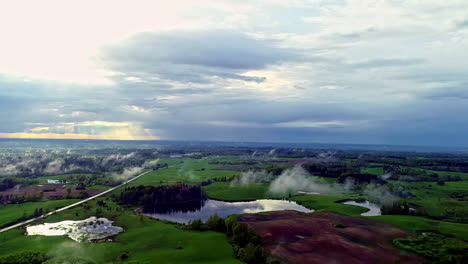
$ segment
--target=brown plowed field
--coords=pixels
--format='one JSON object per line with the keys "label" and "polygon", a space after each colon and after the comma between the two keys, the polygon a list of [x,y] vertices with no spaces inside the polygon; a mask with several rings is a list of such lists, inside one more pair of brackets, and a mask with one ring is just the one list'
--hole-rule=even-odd
{"label": "brown plowed field", "polygon": [[301,264],[308,263],[315,264],[323,264],[327,263],[340,264],[375,263],[423,263],[422,259],[414,255],[408,254],[401,254],[401,251],[392,245],[392,240],[396,238],[405,237],[409,235],[406,231],[380,222],[360,217],[353,217],[331,212],[323,212],[312,214],[304,214],[293,211],[276,211],[267,213],[243,215],[237,219],[245,223],[252,228],[261,236],[265,249],[273,256],[288,263]]}

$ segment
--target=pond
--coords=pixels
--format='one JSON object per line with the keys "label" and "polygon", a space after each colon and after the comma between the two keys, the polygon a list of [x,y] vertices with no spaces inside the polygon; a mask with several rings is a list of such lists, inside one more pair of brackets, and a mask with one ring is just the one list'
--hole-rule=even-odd
{"label": "pond", "polygon": [[268,211],[291,210],[307,213],[313,212],[313,211],[294,202],[285,200],[271,200],[265,199],[247,202],[227,202],[208,199],[200,202],[189,204],[191,205],[185,204],[171,205],[171,208],[166,206],[151,212],[143,212],[142,214],[158,219],[187,224],[190,221],[200,219],[205,223],[212,215],[217,214],[220,218],[225,218],[230,215],[234,214],[255,213]]}
{"label": "pond", "polygon": [[103,218],[91,217],[87,219],[79,221],[72,221],[70,220],[53,223],[48,223],[26,227],[26,235],[61,236],[66,235],[77,242],[101,240],[117,234],[123,231],[122,227],[112,226],[113,221]]}
{"label": "pond", "polygon": [[367,208],[370,210],[366,212],[361,214],[361,216],[380,216],[381,214],[381,209],[379,205],[377,204],[372,203],[368,201],[366,201],[359,203],[355,201],[345,201],[347,202],[343,202],[343,204],[358,206],[362,207]]}

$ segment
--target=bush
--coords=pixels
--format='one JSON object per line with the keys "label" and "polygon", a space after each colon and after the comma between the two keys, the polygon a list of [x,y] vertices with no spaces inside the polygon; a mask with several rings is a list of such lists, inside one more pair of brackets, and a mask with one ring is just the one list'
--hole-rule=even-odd
{"label": "bush", "polygon": [[22,253],[18,253],[2,258],[0,258],[0,264],[40,264],[46,261],[47,261],[48,257],[43,253],[37,252],[20,252]]}
{"label": "bush", "polygon": [[255,264],[264,263],[266,259],[265,253],[263,249],[260,245],[255,245],[251,243],[248,243],[245,248],[241,249],[239,252],[239,259],[244,262],[251,264]]}
{"label": "bush", "polygon": [[201,219],[197,219],[192,221],[188,223],[188,229],[192,230],[201,231],[206,230],[207,228],[204,224],[202,220]]}
{"label": "bush", "polygon": [[406,251],[413,252],[426,258],[432,263],[437,263],[444,264],[453,263],[457,264],[468,263],[468,245],[465,243],[442,235],[431,233],[424,235],[422,235],[415,239],[396,239],[392,242],[395,246]]}
{"label": "bush", "polygon": [[206,224],[209,230],[215,231],[218,232],[223,232],[223,234],[226,230],[225,225],[225,221],[216,214],[209,218]]}

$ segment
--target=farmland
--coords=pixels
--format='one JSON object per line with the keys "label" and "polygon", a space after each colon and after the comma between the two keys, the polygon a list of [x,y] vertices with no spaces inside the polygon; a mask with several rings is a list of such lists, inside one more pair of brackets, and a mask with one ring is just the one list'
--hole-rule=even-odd
{"label": "farmland", "polygon": [[[278,149],[272,157],[269,149],[261,151],[248,148],[230,150],[238,155],[219,155],[218,152],[229,153],[225,147],[202,150],[186,148],[189,155],[174,154],[168,149],[165,154],[134,150],[126,150],[124,154],[88,155],[90,167],[83,167],[80,172],[40,175],[28,177],[15,175],[12,179],[24,184],[2,191],[4,204],[0,206],[0,224],[7,225],[19,220],[32,217],[41,208],[42,213],[79,201],[79,194],[85,192],[89,195],[101,192],[136,174],[129,173],[149,172],[124,186],[94,200],[36,221],[34,224],[59,222],[66,220],[82,220],[92,216],[109,218],[115,226],[122,227],[124,231],[107,242],[89,243],[77,243],[64,236],[25,236],[25,228],[17,228],[0,234],[0,258],[10,256],[14,257],[25,250],[42,254],[48,258],[47,263],[61,263],[66,259],[74,263],[151,263],[155,260],[165,263],[241,263],[259,259],[266,253],[267,259],[296,263],[303,257],[317,260],[317,256],[307,255],[307,249],[296,242],[294,251],[301,252],[301,256],[293,256],[286,248],[284,254],[273,254],[271,250],[279,238],[263,238],[244,244],[228,229],[236,222],[245,222],[260,234],[264,228],[281,229],[283,225],[294,226],[296,221],[311,221],[308,236],[333,236],[339,245],[351,236],[347,232],[359,236],[365,233],[346,228],[364,221],[386,236],[385,242],[355,238],[356,247],[378,245],[379,251],[371,256],[387,253],[383,258],[390,260],[406,260],[412,263],[420,263],[425,256],[416,256],[418,248],[399,256],[399,250],[392,245],[392,239],[412,239],[426,232],[442,234],[441,242],[450,239],[452,245],[464,245],[468,239],[466,193],[468,181],[458,178],[439,178],[435,181],[424,181],[433,171],[426,168],[415,169],[414,165],[407,161],[409,170],[394,166],[395,159],[384,159],[386,153],[375,152],[366,162],[357,159],[362,156],[359,152],[344,152],[346,160],[337,155],[330,159],[325,158],[327,151],[312,149],[291,158],[291,151]],[[226,220],[211,223],[199,223],[193,218],[193,223],[186,225],[155,219],[139,213],[140,206],[128,202],[135,199],[145,204],[149,203],[148,196],[129,199],[122,204],[122,193],[126,190],[126,197],[131,197],[132,191],[143,188],[150,191],[152,187],[173,186],[174,190],[178,188],[199,188],[207,198],[226,202],[253,201],[264,199],[282,199],[310,209],[312,213],[299,216],[284,214],[281,221],[258,225],[247,215],[235,215]],[[382,206],[383,216],[361,216],[369,209],[359,206],[343,204],[344,200],[361,202],[368,200]],[[325,220],[340,219],[339,228],[330,228],[326,234],[315,228]],[[167,195],[152,198],[160,202],[167,198],[184,200],[183,196]],[[465,172],[439,173],[438,177],[455,176],[464,177]],[[111,167],[96,171],[97,167],[110,162],[112,157],[117,168]],[[384,181],[380,176],[385,174],[393,175]],[[59,180],[60,183],[49,184],[46,180]],[[413,154],[401,154],[411,160]],[[270,213],[265,212],[252,215],[264,216]],[[316,240],[307,241],[322,247]],[[394,230],[399,236],[390,235]],[[414,162],[421,160],[418,154]],[[430,160],[429,153],[424,161]],[[417,243],[425,243],[422,238]],[[244,255],[249,251],[254,255]],[[357,263],[361,257],[355,256]],[[446,254],[446,251],[433,254]],[[161,188],[168,191],[173,189]]]}

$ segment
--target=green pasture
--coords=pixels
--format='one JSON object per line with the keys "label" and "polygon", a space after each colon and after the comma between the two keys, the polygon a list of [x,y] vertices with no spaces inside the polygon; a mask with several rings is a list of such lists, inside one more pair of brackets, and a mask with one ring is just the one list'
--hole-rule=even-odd
{"label": "green pasture", "polygon": [[42,208],[47,211],[51,211],[57,208],[65,206],[80,201],[75,199],[70,199],[66,200],[55,200],[40,202],[31,202],[19,204],[11,204],[0,206],[0,226],[10,223],[24,216],[28,217],[32,216],[36,208]]}

